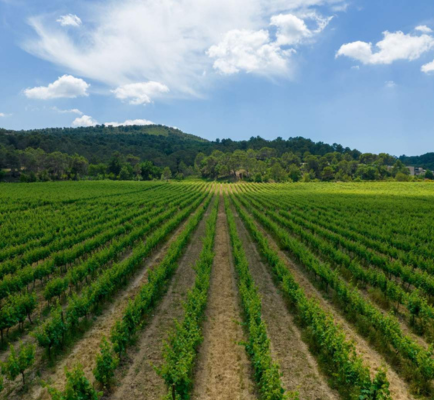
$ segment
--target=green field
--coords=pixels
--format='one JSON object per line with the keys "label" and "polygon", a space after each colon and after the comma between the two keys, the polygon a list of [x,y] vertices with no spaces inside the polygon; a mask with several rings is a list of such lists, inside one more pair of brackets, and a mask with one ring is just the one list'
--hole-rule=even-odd
{"label": "green field", "polygon": [[401,399],[433,398],[434,359],[431,346],[434,340],[434,184],[427,182],[303,183],[291,184],[187,182],[81,181],[0,185],[0,353],[2,383],[1,399],[94,399],[98,398],[195,399],[237,398],[283,399],[287,397],[305,399]]}

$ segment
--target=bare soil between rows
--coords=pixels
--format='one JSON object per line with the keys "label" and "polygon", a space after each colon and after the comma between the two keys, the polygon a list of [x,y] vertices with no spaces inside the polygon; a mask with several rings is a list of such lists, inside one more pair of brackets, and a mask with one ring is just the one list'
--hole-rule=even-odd
{"label": "bare soil between rows", "polygon": [[195,232],[179,264],[175,275],[163,300],[157,307],[153,313],[152,318],[139,336],[136,343],[128,352],[128,358],[119,369],[116,375],[117,384],[112,393],[103,398],[108,399],[141,399],[154,400],[161,399],[167,392],[163,379],[157,373],[155,369],[161,367],[163,361],[163,340],[167,338],[169,331],[175,326],[175,320],[179,320],[183,317],[184,311],[182,306],[189,289],[193,286],[196,275],[194,269],[194,265],[198,259],[203,246],[201,238],[204,236],[206,228],[206,220],[210,212],[211,204]]}
{"label": "bare soil between rows", "polygon": [[267,238],[274,249],[278,252],[280,257],[286,264],[291,271],[296,281],[305,292],[308,297],[316,298],[325,311],[331,313],[334,319],[343,329],[348,339],[354,343],[356,351],[363,359],[366,365],[370,367],[372,374],[383,366],[387,366],[387,375],[390,386],[391,397],[395,400],[409,400],[415,399],[410,393],[407,383],[403,380],[377,351],[373,349],[365,339],[359,335],[340,313],[330,300],[326,299],[316,287],[311,282],[306,270],[299,265],[292,261],[290,256],[285,252],[281,250],[274,239],[254,220],[256,226]]}
{"label": "bare soil between rows", "polygon": [[211,277],[210,289],[206,314],[206,320],[203,328],[204,340],[200,348],[195,377],[195,384],[192,399],[197,400],[245,400],[256,399],[255,386],[252,380],[252,373],[251,366],[244,348],[240,343],[245,340],[242,327],[240,323],[241,317],[230,244],[223,199],[221,196],[219,207],[214,251],[215,255]]}
{"label": "bare soil between rows", "polygon": [[[64,357],[51,368],[47,365],[46,361],[43,365],[36,364],[29,374],[33,381],[28,389],[25,393],[20,389],[19,378],[15,382],[18,389],[13,392],[7,393],[7,399],[18,400],[24,400],[28,399],[37,400],[48,400],[51,398],[46,390],[42,385],[43,381],[58,389],[63,389],[65,382],[65,367],[71,368],[77,364],[81,364],[87,377],[93,382],[93,376],[92,371],[95,365],[96,354],[99,352],[99,345],[103,336],[109,337],[112,328],[117,320],[121,318],[122,314],[130,299],[133,299],[140,289],[147,281],[147,273],[150,267],[157,264],[162,260],[170,245],[174,241],[190,219],[186,219],[172,234],[167,242],[150,257],[144,260],[143,265],[133,277],[125,288],[120,290],[113,298],[112,302],[104,306],[101,315],[94,317],[92,326],[73,346]],[[37,360],[42,358],[43,349],[37,346]]]}
{"label": "bare soil between rows", "polygon": [[[102,249],[109,245],[115,240],[119,238],[124,237],[132,231],[118,235],[111,239],[92,251],[81,256],[75,261],[63,267],[64,271],[56,271],[50,276],[34,284],[27,285],[27,287],[32,287],[37,300],[37,304],[35,309],[31,314],[32,323],[26,318],[23,325],[23,329],[16,325],[10,329],[5,337],[5,343],[15,344],[19,341],[26,343],[35,341],[31,335],[39,325],[41,325],[49,316],[50,303],[52,305],[59,301],[62,308],[65,308],[67,304],[66,299],[67,294],[75,293],[80,294],[83,289],[94,280],[98,278],[99,274],[112,266],[114,262],[123,260],[129,257],[132,253],[132,249],[136,244],[146,239],[139,239],[133,244],[125,249],[104,265],[94,275],[90,275],[77,287],[67,289],[60,299],[54,298],[49,302],[46,301],[43,294],[46,285],[52,278],[65,277],[70,270],[77,267]],[[9,347],[0,349],[0,360],[5,361],[9,355]],[[33,263],[34,267],[46,261],[48,257]],[[96,237],[92,236],[76,244],[80,244],[87,240]],[[147,233],[144,238],[148,237],[149,233]],[[121,225],[132,221],[130,220]]]}
{"label": "bare soil between rows", "polygon": [[262,262],[259,254],[247,231],[238,215],[234,209],[238,233],[244,247],[252,276],[259,290],[262,301],[262,317],[267,326],[267,331],[270,342],[273,359],[279,364],[282,375],[281,379],[284,389],[291,392],[297,391],[302,399],[339,399],[339,394],[328,386],[326,378],[321,374],[317,362],[310,353],[307,345],[303,342],[301,334],[294,322],[279,291],[276,287],[267,268]]}

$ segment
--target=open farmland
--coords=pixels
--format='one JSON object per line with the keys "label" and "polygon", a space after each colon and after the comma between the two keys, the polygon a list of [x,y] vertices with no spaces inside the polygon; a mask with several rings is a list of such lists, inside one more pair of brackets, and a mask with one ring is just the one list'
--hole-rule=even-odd
{"label": "open farmland", "polygon": [[9,399],[210,399],[398,399],[433,398],[434,361],[431,345],[434,340],[434,186],[429,183],[306,183],[290,184],[190,182],[117,182],[99,181],[0,185],[0,319],[2,375],[0,398]]}

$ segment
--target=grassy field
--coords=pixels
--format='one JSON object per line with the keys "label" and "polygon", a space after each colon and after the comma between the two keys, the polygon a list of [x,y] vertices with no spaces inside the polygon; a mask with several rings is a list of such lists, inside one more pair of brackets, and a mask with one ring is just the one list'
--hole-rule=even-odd
{"label": "grassy field", "polygon": [[0,359],[2,363],[2,399],[98,399],[255,399],[396,399],[433,398],[434,361],[431,344],[434,340],[434,189],[433,183],[372,183],[226,184],[199,182],[60,182],[0,185]]}

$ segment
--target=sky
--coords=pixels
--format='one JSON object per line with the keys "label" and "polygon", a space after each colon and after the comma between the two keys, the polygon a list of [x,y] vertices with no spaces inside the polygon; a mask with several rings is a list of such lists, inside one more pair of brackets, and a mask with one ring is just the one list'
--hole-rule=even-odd
{"label": "sky", "polygon": [[365,152],[416,155],[434,151],[434,1],[427,0],[89,0],[0,0],[0,127],[19,130],[52,127],[90,126],[97,124],[161,124],[175,127],[210,140],[226,138],[242,141],[256,135],[269,139],[301,136],[326,143],[337,143]]}

